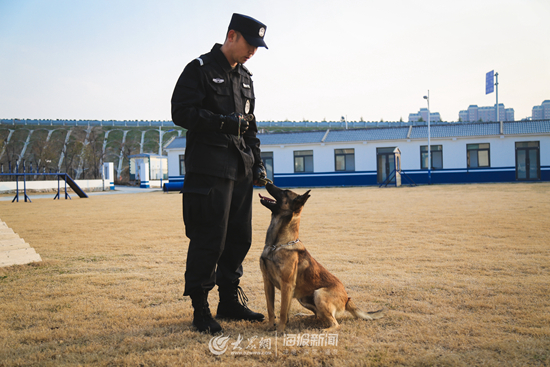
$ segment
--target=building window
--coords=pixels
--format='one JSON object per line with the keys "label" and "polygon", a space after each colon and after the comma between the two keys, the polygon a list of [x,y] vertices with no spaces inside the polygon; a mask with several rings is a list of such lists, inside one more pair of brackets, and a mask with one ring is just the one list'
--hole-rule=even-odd
{"label": "building window", "polygon": [[481,144],[467,144],[467,162],[468,168],[486,167],[490,167],[490,143],[483,143]]}
{"label": "building window", "polygon": [[179,155],[179,164],[180,176],[186,175],[185,174],[185,155]]}
{"label": "building window", "polygon": [[[442,145],[430,145],[431,163],[431,169],[443,169],[442,149]],[[428,146],[420,146],[421,158],[421,169],[427,169],[428,165]]]}
{"label": "building window", "polygon": [[302,151],[294,151],[294,172],[313,172],[313,150],[306,150]]}
{"label": "building window", "polygon": [[335,149],[335,171],[355,171],[355,167],[354,148],[350,149]]}
{"label": "building window", "polygon": [[263,162],[266,169],[266,173],[267,177],[268,178],[273,181],[273,152],[261,152],[261,158]]}

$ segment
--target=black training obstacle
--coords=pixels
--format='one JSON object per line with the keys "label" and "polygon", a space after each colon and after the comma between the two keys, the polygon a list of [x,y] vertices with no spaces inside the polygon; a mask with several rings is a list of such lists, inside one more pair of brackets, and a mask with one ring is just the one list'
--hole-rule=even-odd
{"label": "black training obstacle", "polygon": [[26,186],[27,182],[27,176],[52,176],[57,177],[58,183],[57,193],[53,199],[60,199],[61,195],[61,181],[64,180],[64,191],[65,199],[71,199],[71,198],[67,191],[67,185],[81,198],[88,198],[88,196],[78,185],[67,173],[15,173],[0,173],[0,176],[10,176],[15,178],[16,186],[16,193],[14,198],[11,202],[19,202],[19,177],[23,177],[23,191],[24,201],[32,202],[27,194],[27,190]]}

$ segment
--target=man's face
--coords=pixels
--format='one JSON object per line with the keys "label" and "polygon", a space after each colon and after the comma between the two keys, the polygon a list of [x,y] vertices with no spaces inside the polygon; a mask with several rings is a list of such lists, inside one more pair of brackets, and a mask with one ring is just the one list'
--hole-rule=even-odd
{"label": "man's face", "polygon": [[255,54],[257,47],[250,45],[241,34],[235,33],[232,40],[231,44],[230,53],[230,59],[229,60],[230,64],[239,63],[243,64]]}

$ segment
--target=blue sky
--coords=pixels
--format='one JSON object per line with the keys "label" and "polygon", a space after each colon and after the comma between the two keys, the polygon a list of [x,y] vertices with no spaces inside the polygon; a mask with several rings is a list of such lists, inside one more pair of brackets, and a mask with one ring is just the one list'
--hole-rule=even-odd
{"label": "blue sky", "polygon": [[270,49],[260,49],[246,65],[253,72],[257,99],[256,115],[258,120],[334,121],[345,115],[348,120],[397,121],[427,105],[422,96],[430,90],[430,108],[447,121],[457,121],[459,111],[471,105],[486,106],[495,104],[495,93],[485,96],[485,73],[493,69],[499,73],[499,102],[515,109],[515,119],[531,116],[531,108],[550,98],[550,49],[547,44],[550,33],[550,1],[546,0],[425,0],[351,1],[298,0],[288,1],[159,0],[155,1],[90,0],[0,0],[0,118],[170,120],[170,97],[178,76],[189,61],[210,50],[214,43],[223,41],[231,15],[236,12],[253,16],[267,25],[265,40]]}

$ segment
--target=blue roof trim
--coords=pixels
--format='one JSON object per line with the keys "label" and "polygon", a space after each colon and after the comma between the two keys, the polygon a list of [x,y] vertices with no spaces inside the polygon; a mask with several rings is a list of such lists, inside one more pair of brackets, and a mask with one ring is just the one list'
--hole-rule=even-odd
{"label": "blue roof trim", "polygon": [[409,128],[407,127],[400,127],[396,128],[376,128],[352,130],[338,130],[330,131],[325,141],[326,142],[337,142],[360,141],[385,140],[393,140],[406,139]]}
{"label": "blue roof trim", "polygon": [[325,131],[317,131],[315,132],[293,132],[285,133],[263,134],[258,134],[257,136],[260,140],[262,145],[274,145],[297,144],[320,143],[325,134]]}
{"label": "blue roof trim", "polygon": [[529,121],[528,123],[522,122],[510,122],[504,124],[504,134],[521,134],[544,133],[550,133],[550,120],[539,120],[537,121]]}
{"label": "blue roof trim", "polygon": [[[444,126],[434,126],[430,128],[430,134],[432,138],[458,137],[473,136],[500,135],[500,123],[473,123],[471,124],[467,124]],[[428,136],[428,127],[422,126],[420,127],[413,127],[410,139],[427,138]]]}
{"label": "blue roof trim", "polygon": [[185,136],[181,136],[174,139],[169,145],[165,147],[165,150],[174,149],[178,149],[185,148],[186,146],[186,138]]}

